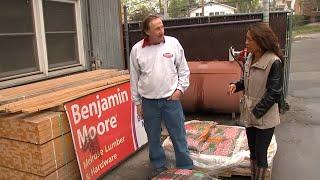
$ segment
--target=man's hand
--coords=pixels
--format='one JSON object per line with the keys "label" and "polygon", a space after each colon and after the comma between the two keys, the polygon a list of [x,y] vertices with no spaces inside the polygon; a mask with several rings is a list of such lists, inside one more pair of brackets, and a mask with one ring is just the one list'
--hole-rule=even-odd
{"label": "man's hand", "polygon": [[138,105],[136,105],[138,118],[142,118],[141,119],[143,118],[142,105],[140,104]]}
{"label": "man's hand", "polygon": [[182,92],[180,90],[176,89],[172,95],[167,99],[170,100],[180,100],[182,96]]}
{"label": "man's hand", "polygon": [[235,84],[231,84],[228,86],[227,93],[229,96],[233,94],[234,93],[236,89],[236,85]]}

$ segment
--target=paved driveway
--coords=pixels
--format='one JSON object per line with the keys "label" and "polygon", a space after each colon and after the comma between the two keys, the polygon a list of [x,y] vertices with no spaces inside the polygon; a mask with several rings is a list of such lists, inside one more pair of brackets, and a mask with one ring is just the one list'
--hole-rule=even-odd
{"label": "paved driveway", "polygon": [[319,154],[320,150],[320,94],[320,33],[317,34],[309,35],[307,37],[293,43],[292,46],[292,56],[289,86],[289,96],[288,100],[291,106],[291,110],[286,113],[281,124],[276,130],[278,145],[278,151],[274,161],[273,176],[272,180],[309,180],[320,179],[320,173],[319,169],[320,165],[320,158]]}

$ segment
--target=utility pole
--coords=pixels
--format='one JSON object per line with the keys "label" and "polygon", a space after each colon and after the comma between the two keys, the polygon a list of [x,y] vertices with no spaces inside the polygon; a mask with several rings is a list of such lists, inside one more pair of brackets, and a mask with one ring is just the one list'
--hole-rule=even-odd
{"label": "utility pole", "polygon": [[202,12],[202,16],[204,16],[204,0],[201,0]]}
{"label": "utility pole", "polygon": [[159,4],[160,14],[163,14],[162,1],[163,0],[159,0]]}
{"label": "utility pole", "polygon": [[263,0],[263,22],[267,24],[269,24],[269,16],[270,8],[270,4],[269,0]]}
{"label": "utility pole", "polygon": [[169,16],[168,15],[167,11],[168,5],[167,0],[164,0],[164,19],[168,19]]}
{"label": "utility pole", "polygon": [[190,17],[190,13],[191,5],[191,0],[188,0],[188,10],[187,8],[188,17]]}

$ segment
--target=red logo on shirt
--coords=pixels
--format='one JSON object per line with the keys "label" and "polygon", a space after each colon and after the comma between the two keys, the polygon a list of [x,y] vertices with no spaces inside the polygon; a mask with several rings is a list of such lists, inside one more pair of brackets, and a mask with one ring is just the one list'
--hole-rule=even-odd
{"label": "red logo on shirt", "polygon": [[173,54],[169,53],[164,53],[163,56],[167,58],[169,58],[173,57]]}

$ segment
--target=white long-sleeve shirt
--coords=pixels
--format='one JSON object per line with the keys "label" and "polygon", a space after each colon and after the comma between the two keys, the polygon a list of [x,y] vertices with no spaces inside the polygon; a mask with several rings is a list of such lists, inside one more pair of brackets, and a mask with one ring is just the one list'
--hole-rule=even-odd
{"label": "white long-sleeve shirt", "polygon": [[175,37],[165,36],[165,41],[161,43],[156,45],[152,45],[143,47],[144,40],[143,39],[134,45],[131,51],[130,56],[130,76],[131,84],[132,98],[136,105],[141,104],[141,97],[152,99],[158,99],[170,97],[177,88],[183,92],[188,88],[189,84],[189,78],[190,72],[186,60],[183,49],[179,42]]}

